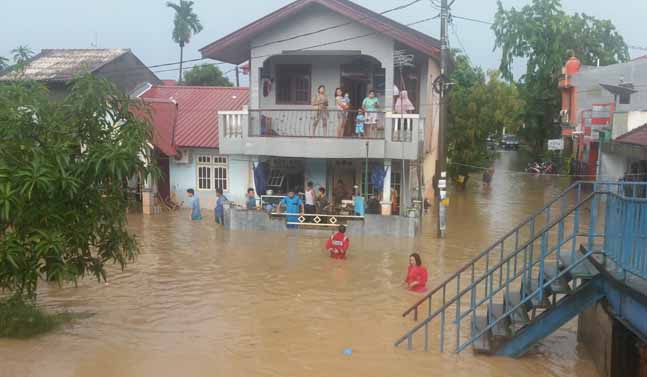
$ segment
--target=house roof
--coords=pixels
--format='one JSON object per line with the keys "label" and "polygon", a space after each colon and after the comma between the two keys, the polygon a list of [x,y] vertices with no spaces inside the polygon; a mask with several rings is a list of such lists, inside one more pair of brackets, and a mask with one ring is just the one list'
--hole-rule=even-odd
{"label": "house roof", "polygon": [[15,80],[19,78],[39,81],[56,82],[67,82],[74,78],[75,76],[84,72],[93,72],[114,60],[130,52],[130,49],[43,49],[40,53],[31,58],[26,66],[23,74],[19,76],[18,72],[14,71],[10,71],[0,76],[0,80],[8,81]]}
{"label": "house roof", "polygon": [[317,4],[343,15],[364,26],[391,37],[397,41],[424,54],[438,58],[440,51],[440,41],[432,37],[390,19],[373,11],[356,4],[348,0],[297,0],[278,10],[200,49],[203,58],[210,58],[234,64],[239,64],[249,59],[249,46],[252,39],[278,23],[290,18],[310,5]]}
{"label": "house roof", "polygon": [[637,145],[642,146],[647,146],[647,124],[643,125],[630,131],[616,138],[615,142]]}
{"label": "house roof", "polygon": [[[177,113],[174,130],[173,146],[178,147],[218,148],[219,144],[218,135],[218,111],[233,111],[242,110],[249,100],[249,89],[236,87],[162,86],[153,86],[140,96],[146,100],[154,99],[172,101],[177,104]],[[164,127],[163,123],[158,127]],[[154,127],[158,128],[156,122]]]}
{"label": "house roof", "polygon": [[162,99],[148,98],[144,98],[143,101],[148,107],[148,111],[143,108],[137,108],[132,111],[134,115],[141,119],[145,119],[151,122],[153,126],[153,144],[166,155],[170,157],[178,155],[173,141],[176,122],[178,113],[177,109],[177,105],[174,101]]}

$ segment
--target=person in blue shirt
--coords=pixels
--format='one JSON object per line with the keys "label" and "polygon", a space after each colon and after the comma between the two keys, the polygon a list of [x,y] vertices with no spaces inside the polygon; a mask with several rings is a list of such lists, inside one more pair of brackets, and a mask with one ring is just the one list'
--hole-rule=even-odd
{"label": "person in blue shirt", "polygon": [[192,188],[187,190],[187,195],[189,199],[190,203],[190,206],[192,210],[191,215],[191,219],[194,220],[200,220],[202,219],[199,201],[198,197],[195,196],[195,192]]}
{"label": "person in blue shirt", "polygon": [[227,200],[228,199],[224,196],[222,188],[217,188],[216,191],[217,200],[216,201],[216,205],[214,210],[215,216],[215,220],[217,224],[224,225],[224,204]]}
{"label": "person in blue shirt", "polygon": [[[299,214],[304,214],[304,204],[300,197],[295,196],[295,190],[291,190],[288,192],[288,196],[284,197],[279,204],[278,208],[278,212],[281,213],[284,206],[285,208],[285,213],[292,214],[287,216],[287,223],[294,223],[298,222]],[[298,226],[295,224],[288,224],[287,227],[290,228],[295,228]]]}
{"label": "person in blue shirt", "polygon": [[246,202],[246,208],[249,210],[256,210],[256,197],[255,192],[253,188],[249,188],[247,191]]}

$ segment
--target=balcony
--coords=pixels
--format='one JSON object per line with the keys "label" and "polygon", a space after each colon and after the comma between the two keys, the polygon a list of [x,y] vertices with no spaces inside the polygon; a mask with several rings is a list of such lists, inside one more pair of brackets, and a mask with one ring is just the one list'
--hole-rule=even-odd
{"label": "balcony", "polygon": [[266,110],[225,111],[219,113],[219,137],[221,153],[260,156],[269,156],[299,158],[367,158],[394,159],[415,160],[419,158],[421,152],[423,119],[417,114],[398,114],[379,112],[366,115],[365,132],[363,136],[355,136],[355,125],[356,111],[278,110]]}

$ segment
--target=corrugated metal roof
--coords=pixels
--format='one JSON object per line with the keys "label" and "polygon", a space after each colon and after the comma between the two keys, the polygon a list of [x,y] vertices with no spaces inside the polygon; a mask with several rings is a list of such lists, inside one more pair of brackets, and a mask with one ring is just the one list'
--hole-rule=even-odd
{"label": "corrugated metal roof", "polygon": [[234,64],[239,64],[249,59],[249,43],[254,37],[276,24],[295,15],[309,5],[318,4],[347,17],[375,31],[389,36],[395,40],[429,56],[439,58],[441,44],[439,40],[397,22],[348,0],[297,0],[274,12],[200,49],[202,56]]}
{"label": "corrugated metal roof", "polygon": [[150,121],[153,126],[153,144],[166,155],[170,157],[178,154],[173,142],[173,138],[174,134],[177,117],[177,104],[171,100],[157,99],[153,99],[143,98],[144,102],[148,105],[149,114],[144,108],[138,108],[131,110],[136,117]]}
{"label": "corrugated metal roof", "polygon": [[141,96],[146,99],[163,99],[175,101],[178,105],[177,112],[177,119],[175,127],[174,145],[178,147],[218,148],[219,144],[218,135],[218,111],[238,111],[248,104],[249,98],[249,89],[236,87],[211,87],[189,86],[154,86]]}
{"label": "corrugated metal roof", "polygon": [[631,131],[620,136],[615,139],[616,142],[618,142],[643,146],[647,146],[647,124],[643,125],[643,126],[636,128]]}
{"label": "corrugated metal roof", "polygon": [[74,78],[75,76],[84,72],[92,72],[100,68],[106,64],[131,51],[128,49],[43,49],[40,53],[33,57],[27,65],[23,74],[18,77],[18,72],[12,71],[0,76],[0,80],[15,80],[19,78],[40,81],[49,81],[65,82]]}

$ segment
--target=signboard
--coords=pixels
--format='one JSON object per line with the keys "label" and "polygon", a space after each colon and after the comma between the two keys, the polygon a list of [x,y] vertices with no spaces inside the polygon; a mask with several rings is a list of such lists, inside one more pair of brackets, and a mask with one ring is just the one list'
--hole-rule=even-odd
{"label": "signboard", "polygon": [[556,150],[560,150],[560,151],[564,149],[564,140],[562,139],[550,139],[552,140],[548,140],[548,150],[552,150],[550,151]]}
{"label": "signboard", "polygon": [[414,62],[415,58],[413,54],[408,54],[406,50],[398,50],[394,52],[394,65],[396,68],[411,67],[415,66]]}
{"label": "signboard", "polygon": [[593,104],[591,111],[591,125],[606,125],[610,124],[613,112],[613,104]]}

